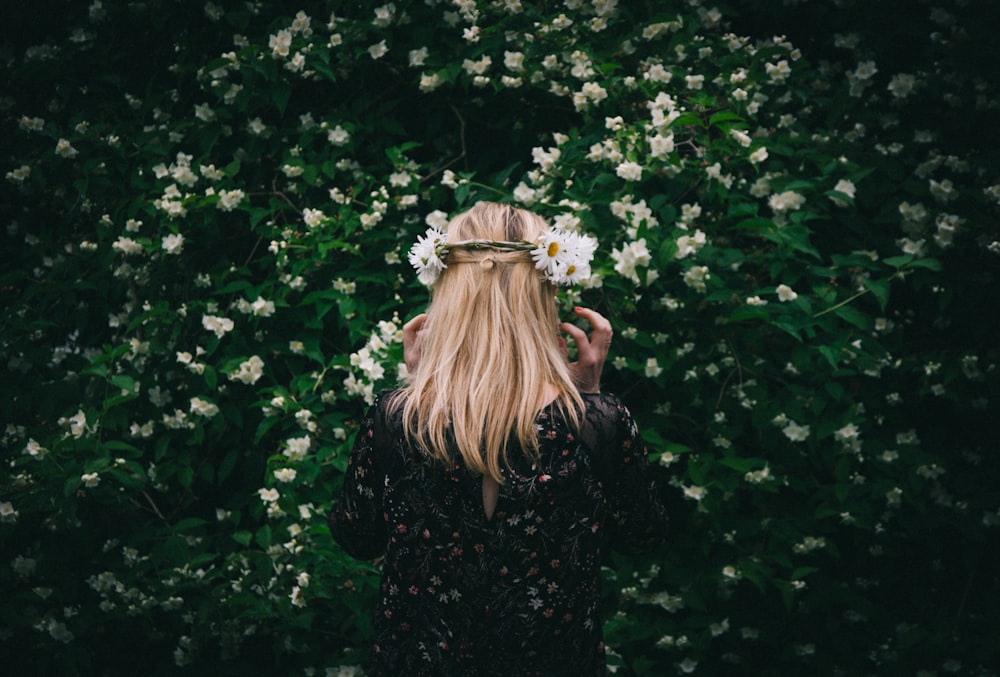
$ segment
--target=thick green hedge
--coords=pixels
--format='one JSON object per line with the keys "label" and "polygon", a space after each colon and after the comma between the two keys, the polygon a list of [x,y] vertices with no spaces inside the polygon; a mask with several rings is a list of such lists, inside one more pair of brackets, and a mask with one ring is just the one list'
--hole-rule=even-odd
{"label": "thick green hedge", "polygon": [[323,516],[336,496],[359,416],[377,390],[394,386],[401,361],[400,326],[427,303],[405,256],[417,233],[481,199],[514,201],[601,241],[592,279],[560,302],[592,305],[611,319],[617,332],[604,383],[633,408],[654,459],[670,469],[673,528],[660,552],[608,561],[606,633],[616,674],[996,674],[998,474],[996,463],[1000,188],[990,3],[818,3],[408,0],[377,6],[304,0],[296,13],[265,2],[42,2],[5,9],[0,120],[3,129],[0,372],[0,662],[10,674],[360,674],[365,662],[378,567],[348,558],[329,537]]}

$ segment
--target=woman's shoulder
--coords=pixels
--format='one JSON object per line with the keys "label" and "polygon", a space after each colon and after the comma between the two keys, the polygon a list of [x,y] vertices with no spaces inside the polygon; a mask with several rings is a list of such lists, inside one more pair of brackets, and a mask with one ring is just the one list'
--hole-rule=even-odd
{"label": "woman's shoulder", "polygon": [[631,413],[626,405],[616,394],[608,392],[600,392],[598,393],[581,393],[583,398],[585,419],[591,425],[598,429],[609,432],[621,428],[621,426],[630,427],[634,424]]}
{"label": "woman's shoulder", "polygon": [[370,412],[379,416],[385,420],[402,411],[403,405],[405,403],[404,390],[399,388],[382,390],[376,393],[370,407]]}
{"label": "woman's shoulder", "polygon": [[586,409],[621,410],[627,410],[627,408],[621,399],[616,394],[609,392],[604,391],[593,393],[587,392],[581,394]]}

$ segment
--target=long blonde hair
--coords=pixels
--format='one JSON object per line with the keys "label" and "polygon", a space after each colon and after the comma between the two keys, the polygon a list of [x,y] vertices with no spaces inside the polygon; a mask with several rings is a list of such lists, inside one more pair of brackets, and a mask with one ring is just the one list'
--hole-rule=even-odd
{"label": "long blonde hair", "polygon": [[[579,426],[583,404],[558,341],[558,317],[553,284],[540,278],[528,251],[453,248],[445,259],[446,267],[433,288],[421,340],[420,362],[408,385],[399,392],[406,436],[435,461],[450,462],[449,439],[453,441],[467,468],[503,483],[503,468],[508,466],[508,447],[513,435],[528,458],[538,458],[538,441],[534,422],[551,385],[558,392],[553,404],[562,410],[572,425]],[[480,202],[451,221],[447,230],[448,242],[476,239],[499,241],[533,241],[550,228],[540,216],[504,204]]]}

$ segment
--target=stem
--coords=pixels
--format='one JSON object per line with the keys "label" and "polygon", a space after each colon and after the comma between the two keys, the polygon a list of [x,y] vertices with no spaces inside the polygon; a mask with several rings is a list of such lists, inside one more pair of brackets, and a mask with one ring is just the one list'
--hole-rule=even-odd
{"label": "stem", "polygon": [[[834,311],[848,304],[870,292],[870,289],[866,287],[853,295],[829,308],[814,314],[812,318],[817,318]],[[895,279],[900,277],[904,274],[902,269],[898,269],[887,279],[890,283]]]}
{"label": "stem", "polygon": [[504,191],[492,186],[473,181],[467,181],[467,185],[473,186],[491,191],[497,193],[498,195],[506,197],[508,193]]}
{"label": "stem", "polygon": [[824,310],[814,314],[812,318],[817,318],[834,311],[848,304],[866,294],[870,291],[866,288],[865,288],[844,300]]}

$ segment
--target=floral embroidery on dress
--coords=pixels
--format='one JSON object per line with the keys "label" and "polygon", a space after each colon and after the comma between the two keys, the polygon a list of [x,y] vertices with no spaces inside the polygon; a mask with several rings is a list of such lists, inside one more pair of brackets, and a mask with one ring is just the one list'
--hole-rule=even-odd
{"label": "floral embroidery on dress", "polygon": [[601,557],[607,546],[627,552],[648,549],[664,539],[666,519],[641,438],[628,409],[611,394],[584,394],[585,420],[577,435],[555,407],[544,408],[536,418],[541,453],[537,463],[511,453],[511,464],[491,518],[487,518],[482,501],[482,477],[467,471],[462,463],[431,465],[404,440],[401,409],[390,413],[385,392],[369,408],[355,441],[340,500],[328,518],[333,537],[347,552],[362,560],[385,556],[375,619],[373,665],[366,674],[385,676],[485,677],[494,675],[604,677],[606,669],[599,603]]}

